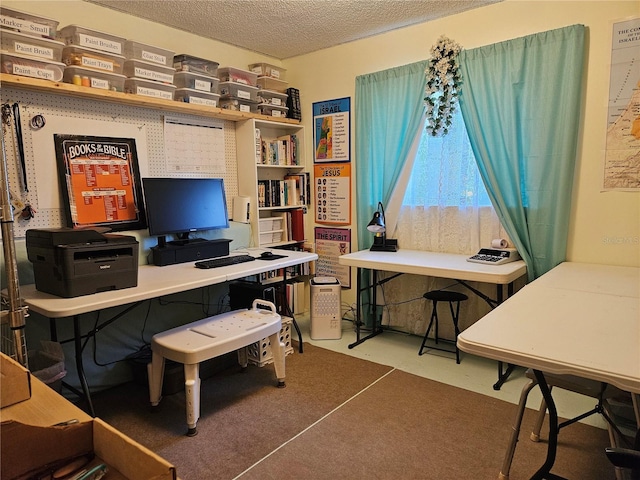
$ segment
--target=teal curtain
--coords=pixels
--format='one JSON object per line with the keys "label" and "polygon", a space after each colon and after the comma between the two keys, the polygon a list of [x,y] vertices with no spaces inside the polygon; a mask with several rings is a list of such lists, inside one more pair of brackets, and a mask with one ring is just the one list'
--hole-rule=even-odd
{"label": "teal curtain", "polygon": [[480,172],[493,204],[503,225],[528,266],[528,276],[531,281],[565,260],[582,99],[583,66],[585,53],[585,26],[574,25],[461,52],[459,58],[462,80],[460,99],[461,110]]}
{"label": "teal curtain", "polygon": [[[358,238],[358,250],[370,249],[373,239],[372,234],[367,230],[367,226],[377,208],[378,202],[387,205],[420,125],[424,110],[423,100],[426,83],[425,70],[428,60],[356,77],[355,111],[356,205],[356,218]],[[373,309],[362,308],[363,322],[368,327],[376,323]],[[363,306],[369,304],[369,290],[364,290],[360,296]],[[368,270],[363,277],[363,286],[369,283]]]}
{"label": "teal curtain", "polygon": [[356,185],[357,189],[356,216],[359,250],[368,249],[374,238],[367,230],[367,226],[377,208],[378,201],[386,206],[403,166],[413,141],[417,133],[424,111],[423,101],[426,82],[424,70],[428,64],[427,60],[356,77],[355,106],[355,156],[357,164]]}

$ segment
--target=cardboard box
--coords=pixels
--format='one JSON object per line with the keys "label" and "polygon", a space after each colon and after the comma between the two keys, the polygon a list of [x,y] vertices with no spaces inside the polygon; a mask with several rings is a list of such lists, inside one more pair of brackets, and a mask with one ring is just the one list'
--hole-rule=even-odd
{"label": "cardboard box", "polygon": [[88,455],[95,455],[88,466],[98,465],[104,463],[108,469],[108,479],[113,480],[131,479],[160,480],[177,480],[176,471],[174,466],[151,451],[134,441],[100,419],[96,418],[89,421],[70,425],[45,427],[28,425],[14,421],[2,422],[0,429],[0,464],[2,464],[2,478],[8,480],[37,475],[42,471],[52,472],[76,458]]}
{"label": "cardboard box", "polygon": [[0,353],[0,384],[3,386],[0,389],[0,409],[22,401],[27,400],[31,397],[31,385],[30,372],[7,355]]}

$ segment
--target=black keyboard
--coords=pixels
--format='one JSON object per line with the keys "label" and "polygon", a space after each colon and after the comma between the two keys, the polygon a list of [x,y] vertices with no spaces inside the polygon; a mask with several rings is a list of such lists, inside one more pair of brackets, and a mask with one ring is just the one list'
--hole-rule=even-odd
{"label": "black keyboard", "polygon": [[222,257],[218,257],[210,259],[199,261],[194,264],[198,268],[205,269],[214,268],[238,264],[253,261],[257,258],[249,255],[235,255],[237,256]]}

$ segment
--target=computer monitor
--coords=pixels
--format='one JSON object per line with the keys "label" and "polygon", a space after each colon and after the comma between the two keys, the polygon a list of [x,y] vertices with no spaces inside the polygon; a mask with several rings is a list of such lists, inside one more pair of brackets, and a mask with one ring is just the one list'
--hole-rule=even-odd
{"label": "computer monitor", "polygon": [[228,213],[223,179],[219,178],[143,178],[142,181],[150,236],[160,236],[159,244],[165,243],[164,235],[175,234],[178,240],[171,243],[181,244],[189,243],[189,233],[217,229],[229,228]]}

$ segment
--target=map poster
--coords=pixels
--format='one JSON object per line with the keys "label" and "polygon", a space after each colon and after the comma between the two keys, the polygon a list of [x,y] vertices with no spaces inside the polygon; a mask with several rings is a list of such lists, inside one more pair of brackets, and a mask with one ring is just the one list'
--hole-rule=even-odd
{"label": "map poster", "polygon": [[314,163],[331,162],[350,162],[350,97],[333,100],[313,103]]}
{"label": "map poster", "polygon": [[604,190],[623,190],[636,191],[640,189],[640,17],[614,23],[612,29],[611,61],[606,144],[604,167]]}
{"label": "map poster", "polygon": [[91,226],[109,227],[113,231],[146,229],[146,219],[142,199],[142,191],[134,139],[55,134],[54,139],[59,176],[66,216],[67,226],[76,228]]}
{"label": "map poster", "polygon": [[315,227],[315,234],[316,252],[318,256],[316,263],[316,276],[328,276],[337,278],[340,282],[342,287],[351,288],[351,282],[350,267],[338,264],[338,257],[351,252],[351,229]]}
{"label": "map poster", "polygon": [[347,225],[351,223],[350,213],[351,201],[351,163],[345,163],[343,164],[319,164],[314,166],[314,179],[313,194],[315,198],[315,219],[316,223],[328,224]]}

